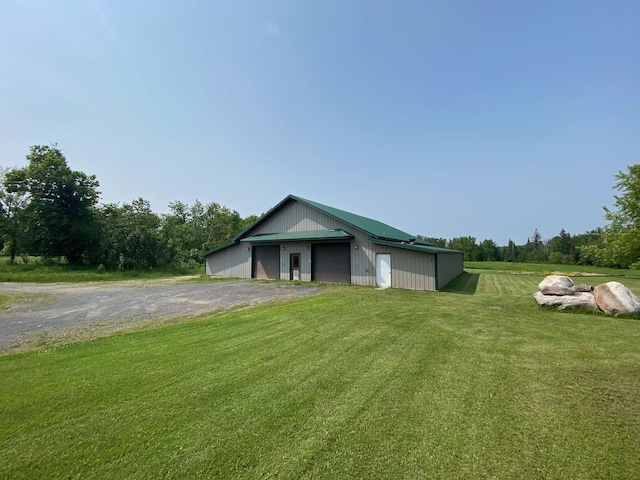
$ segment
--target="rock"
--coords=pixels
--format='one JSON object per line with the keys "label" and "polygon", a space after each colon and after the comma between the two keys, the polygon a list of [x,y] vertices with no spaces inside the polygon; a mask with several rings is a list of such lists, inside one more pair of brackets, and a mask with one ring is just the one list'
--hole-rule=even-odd
{"label": "rock", "polygon": [[539,291],[534,294],[535,301],[541,306],[546,306],[557,307],[558,310],[564,310],[568,308],[582,308],[597,311],[598,309],[594,294],[589,292],[577,292],[571,295],[545,295]]}
{"label": "rock", "polygon": [[594,294],[598,307],[605,312],[612,315],[640,313],[640,299],[624,285],[621,283],[612,281],[607,283],[596,286],[594,290]]}
{"label": "rock", "polygon": [[575,291],[578,292],[593,292],[594,288],[593,286],[586,284],[579,284],[575,285]]}
{"label": "rock", "polygon": [[540,282],[538,286],[540,292],[545,295],[571,295],[575,293],[575,287],[573,281],[568,276],[556,275],[549,275]]}

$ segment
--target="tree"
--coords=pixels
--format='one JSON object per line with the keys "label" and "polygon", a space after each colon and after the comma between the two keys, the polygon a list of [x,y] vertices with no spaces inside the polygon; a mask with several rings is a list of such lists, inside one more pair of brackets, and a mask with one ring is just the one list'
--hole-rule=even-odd
{"label": "tree", "polygon": [[432,244],[437,247],[442,248],[446,248],[447,244],[447,239],[444,238],[428,237],[420,235],[417,235],[417,239],[418,238]]}
{"label": "tree", "polygon": [[204,205],[197,200],[192,206],[179,201],[172,202],[169,206],[171,212],[162,216],[162,234],[167,250],[170,264],[176,267],[193,267],[203,262],[203,253],[207,250],[226,243],[257,220],[260,218],[254,214],[242,220],[238,212],[229,209],[216,203]]}
{"label": "tree", "polygon": [[515,262],[517,258],[518,251],[520,247],[517,247],[515,243],[510,239],[507,247],[501,247],[502,251],[502,257],[504,261]]}
{"label": "tree", "polygon": [[617,226],[623,228],[640,229],[640,164],[636,164],[628,167],[627,173],[621,171],[614,177],[618,180],[613,189],[623,192],[622,196],[614,195],[617,211],[612,211],[605,207],[606,214],[605,217]]}
{"label": "tree", "polygon": [[566,264],[575,263],[575,249],[572,240],[571,235],[567,233],[563,228],[560,233],[560,234],[550,239],[547,244],[547,247],[549,255],[549,262],[558,264],[559,263]]}
{"label": "tree", "polygon": [[614,195],[616,211],[605,207],[605,218],[611,222],[604,230],[601,244],[593,244],[585,246],[580,249],[582,256],[599,265],[626,268],[640,268],[640,164],[628,166],[626,172],[620,171],[615,177],[617,181],[613,188],[621,192],[621,195]]}
{"label": "tree", "polygon": [[478,259],[481,261],[497,261],[499,257],[497,244],[492,239],[485,239],[478,247]]}
{"label": "tree", "polygon": [[240,232],[245,230],[255,223],[256,222],[262,217],[262,215],[258,215],[252,214],[242,220],[240,226]]}
{"label": "tree", "polygon": [[82,264],[83,258],[97,243],[98,227],[95,207],[99,199],[98,182],[95,176],[72,170],[68,166],[66,158],[55,143],[49,146],[31,145],[29,153],[26,157],[29,163],[26,167],[9,171],[4,179],[7,192],[21,196],[27,200],[23,212],[25,238],[29,240],[25,247],[30,254],[48,257],[66,257],[70,264]]}
{"label": "tree", "polygon": [[21,246],[23,227],[23,212],[27,202],[26,195],[18,192],[10,193],[5,187],[5,182],[6,174],[12,169],[2,169],[0,166],[0,234],[2,242],[2,248],[8,247],[11,263],[14,263],[17,254],[21,253]]}
{"label": "tree", "polygon": [[620,195],[614,195],[617,211],[612,211],[605,207],[605,218],[611,222],[607,229],[605,238],[606,244],[605,251],[607,260],[617,266],[626,267],[632,266],[640,268],[640,163],[628,167],[627,173],[620,171],[616,176],[617,182],[613,188],[623,193]]}
{"label": "tree", "polygon": [[162,216],[162,234],[167,250],[169,264],[175,267],[181,268],[185,267],[187,268],[196,266],[202,262],[202,252],[198,246],[201,226],[200,219],[204,208],[198,200],[191,208],[189,205],[179,201],[169,203],[170,213]]}
{"label": "tree", "polygon": [[464,261],[473,261],[477,260],[478,251],[478,247],[476,243],[476,238],[472,236],[464,236],[451,239],[449,243],[448,247],[455,250],[461,250],[464,254]]}
{"label": "tree", "polygon": [[532,237],[528,240],[526,245],[519,249],[518,261],[536,263],[542,263],[547,261],[546,247],[543,241],[540,233],[537,228],[536,228]]}
{"label": "tree", "polygon": [[105,205],[101,210],[101,221],[103,225],[103,246],[102,261],[106,267],[123,270],[156,268],[167,266],[167,249],[162,238],[160,228],[160,218],[151,209],[150,203],[146,199],[138,198],[131,203],[120,206],[116,204]]}

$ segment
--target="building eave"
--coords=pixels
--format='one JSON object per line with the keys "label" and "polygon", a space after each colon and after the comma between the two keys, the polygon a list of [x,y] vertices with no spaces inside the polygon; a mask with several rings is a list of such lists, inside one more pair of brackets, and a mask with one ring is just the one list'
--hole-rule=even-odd
{"label": "building eave", "polygon": [[238,244],[240,242],[236,241],[233,241],[229,243],[215,248],[208,251],[203,254],[203,257],[206,257],[212,254],[226,249]]}
{"label": "building eave", "polygon": [[414,244],[403,242],[393,241],[375,238],[371,238],[371,242],[375,244],[405,249],[427,253],[435,254],[442,253],[464,253],[460,251],[437,247],[429,245],[424,245],[416,243]]}

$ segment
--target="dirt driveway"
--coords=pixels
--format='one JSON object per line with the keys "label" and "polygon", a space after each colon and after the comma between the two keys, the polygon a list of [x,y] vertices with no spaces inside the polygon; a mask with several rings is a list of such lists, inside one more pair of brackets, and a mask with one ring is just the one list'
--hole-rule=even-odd
{"label": "dirt driveway", "polygon": [[0,293],[17,295],[20,299],[8,309],[0,312],[0,350],[53,340],[47,343],[66,343],[75,339],[88,338],[153,320],[197,315],[217,310],[319,293],[321,288],[272,282],[244,280],[234,280],[199,283],[183,283],[173,281],[132,281],[109,284],[99,283],[77,284],[40,284],[0,283]]}

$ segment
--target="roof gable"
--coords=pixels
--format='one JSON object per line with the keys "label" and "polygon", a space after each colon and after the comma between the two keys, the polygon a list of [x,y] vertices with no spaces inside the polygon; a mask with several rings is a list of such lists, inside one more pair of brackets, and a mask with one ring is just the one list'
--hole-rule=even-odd
{"label": "roof gable", "polygon": [[[406,241],[415,240],[416,237],[379,221],[368,218],[332,207],[299,197],[290,194],[287,198],[291,198],[314,208],[341,221],[369,234],[373,237],[383,239]],[[431,245],[426,242],[418,242],[421,244]]]}
{"label": "roof gable", "polygon": [[279,212],[284,206],[293,201],[299,202],[324,213],[338,220],[362,231],[368,234],[375,239],[403,242],[408,242],[413,241],[415,245],[433,246],[433,244],[418,239],[414,236],[379,221],[375,220],[342,210],[299,197],[290,194],[275,206],[268,211],[259,219],[231,240],[229,244],[218,247],[205,253],[204,256],[208,255],[233,245],[246,238],[261,225],[262,225]]}

